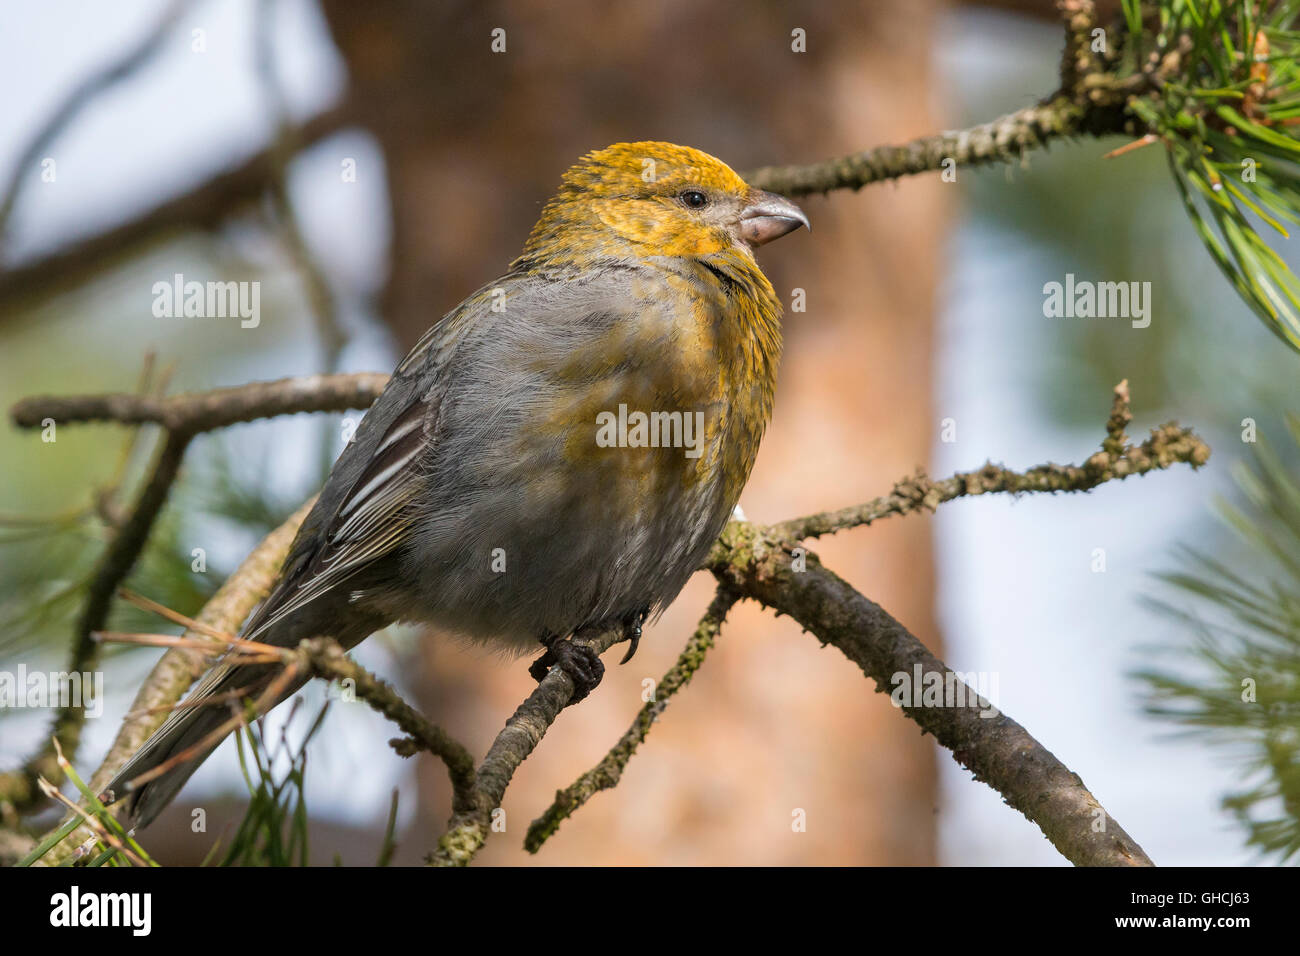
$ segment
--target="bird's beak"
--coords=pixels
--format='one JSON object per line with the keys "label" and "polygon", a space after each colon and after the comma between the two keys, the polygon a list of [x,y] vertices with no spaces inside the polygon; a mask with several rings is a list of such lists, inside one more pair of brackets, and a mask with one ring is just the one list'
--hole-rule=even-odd
{"label": "bird's beak", "polygon": [[785,235],[802,225],[806,228],[811,228],[808,218],[798,206],[783,196],[758,190],[752,190],[749,197],[749,203],[741,213],[739,225],[739,236],[752,246],[759,246]]}

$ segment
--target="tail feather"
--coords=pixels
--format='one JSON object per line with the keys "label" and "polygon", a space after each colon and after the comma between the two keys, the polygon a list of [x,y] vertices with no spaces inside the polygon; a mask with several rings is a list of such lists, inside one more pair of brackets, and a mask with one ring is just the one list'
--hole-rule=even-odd
{"label": "tail feather", "polygon": [[[186,699],[187,706],[174,711],[105,788],[103,799],[109,803],[126,800],[122,821],[129,828],[144,828],[167,806],[197,769],[234,728],[205,744],[205,740],[231,719],[246,699],[258,699],[279,669],[264,665],[217,665]],[[173,759],[177,764],[158,776],[132,788],[132,781]],[[298,681],[281,695],[281,700],[298,690],[304,681]],[[213,698],[225,697],[235,690],[239,691],[239,699],[217,701]],[[201,745],[193,754],[185,752]]]}

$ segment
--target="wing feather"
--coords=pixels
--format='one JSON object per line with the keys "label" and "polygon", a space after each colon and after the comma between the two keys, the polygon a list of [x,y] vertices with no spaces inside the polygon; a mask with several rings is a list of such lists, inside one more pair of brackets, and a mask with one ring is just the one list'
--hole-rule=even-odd
{"label": "wing feather", "polygon": [[296,573],[287,574],[250,622],[244,636],[255,641],[271,627],[346,580],[367,565],[397,549],[408,536],[411,524],[402,517],[423,486],[425,479],[418,462],[427,448],[436,418],[436,408],[427,400],[416,400],[401,410],[384,431],[369,459],[338,504],[314,552]]}

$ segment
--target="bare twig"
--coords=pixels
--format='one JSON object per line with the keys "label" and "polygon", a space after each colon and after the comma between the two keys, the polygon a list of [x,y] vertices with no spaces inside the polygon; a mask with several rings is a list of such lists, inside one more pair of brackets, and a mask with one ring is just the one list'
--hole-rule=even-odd
{"label": "bare twig", "polygon": [[194,433],[219,429],[237,423],[288,414],[367,408],[383,389],[390,376],[379,373],[358,373],[298,377],[160,398],[123,393],[75,396],[39,396],[22,400],[11,408],[11,418],[19,428],[37,428],[46,417],[61,424],[106,421],[128,424],[156,423],[174,431]]}
{"label": "bare twig", "polygon": [[406,703],[391,685],[378,678],[349,658],[337,642],[322,638],[302,642],[296,652],[305,667],[315,675],[330,680],[350,680],[357,697],[394,722],[409,737],[395,739],[389,742],[400,755],[409,757],[423,749],[440,758],[446,766],[453,788],[455,806],[467,808],[471,805],[476,776],[473,758],[465,746]]}

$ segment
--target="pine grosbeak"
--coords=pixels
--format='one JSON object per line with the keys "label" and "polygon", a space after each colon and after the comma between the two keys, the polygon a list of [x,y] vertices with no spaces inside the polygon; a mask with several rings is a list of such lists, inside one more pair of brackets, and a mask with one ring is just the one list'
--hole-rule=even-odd
{"label": "pine grosbeak", "polygon": [[[566,639],[587,628],[622,626],[634,649],[644,619],[668,604],[700,565],[737,503],[770,416],[781,344],[779,300],[754,260],[754,248],[808,222],[787,199],[751,188],[724,163],[697,150],[663,142],[622,143],[589,154],[567,172],[508,273],[474,293],[435,324],[407,355],[339,458],[287,557],[278,582],[241,632],[247,638],[289,648],[306,638],[329,635],[348,648],[392,621],[418,621],[515,651],[546,645],[533,676],[557,663],[573,676],[578,700],[599,681],[604,665]],[[109,786],[110,798],[129,796],[126,815],[137,827],[150,823],[218,742],[209,738],[229,718],[223,706],[187,706],[174,712]],[[229,701],[233,689],[253,699],[271,684],[277,665],[217,663],[188,699]]]}

